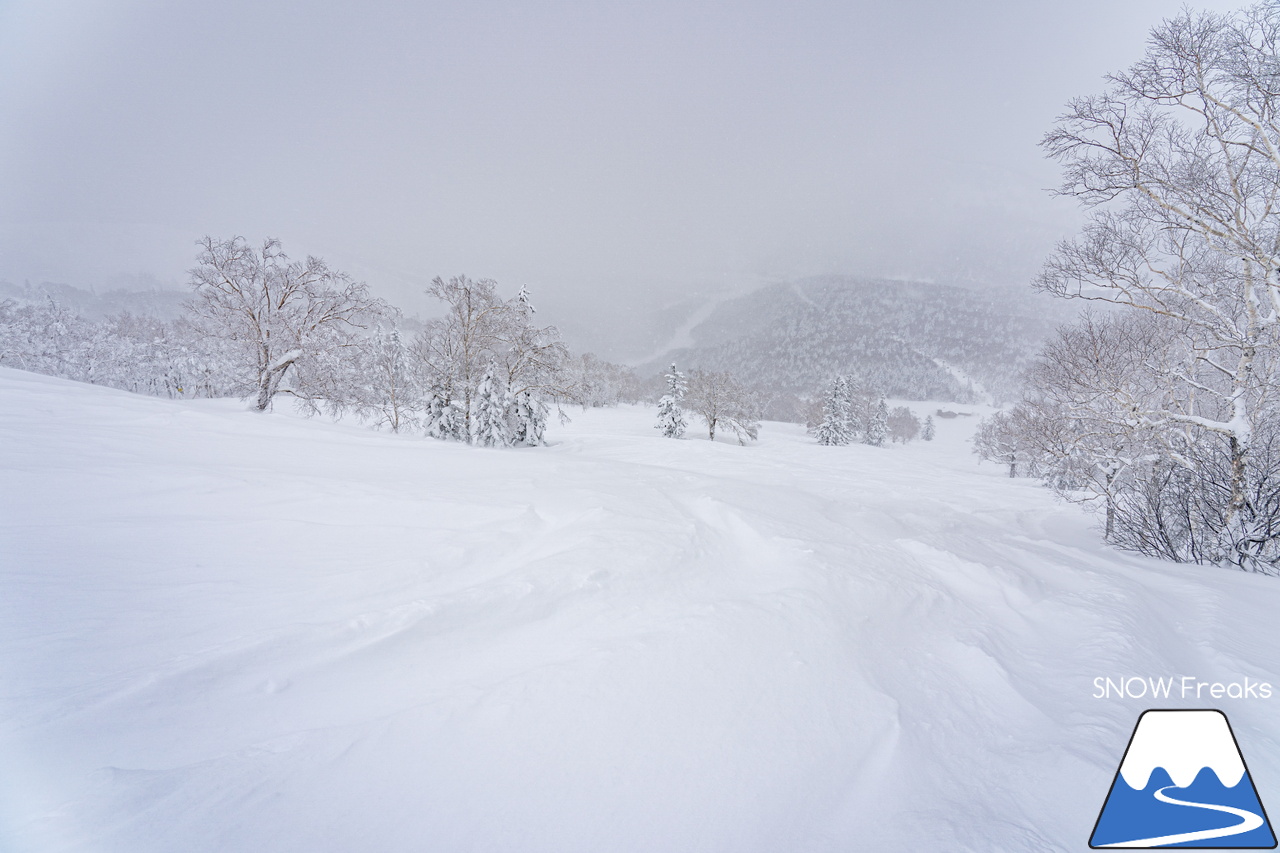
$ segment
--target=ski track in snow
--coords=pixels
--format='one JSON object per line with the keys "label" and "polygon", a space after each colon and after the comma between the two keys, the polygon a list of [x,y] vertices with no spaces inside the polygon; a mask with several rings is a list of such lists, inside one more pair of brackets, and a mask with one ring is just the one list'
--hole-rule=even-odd
{"label": "ski track in snow", "polygon": [[[1275,655],[1280,586],[1274,579],[1143,559],[1107,550],[1080,510],[971,456],[966,441],[978,418],[939,420],[937,441],[885,448],[820,448],[796,426],[767,423],[758,446],[660,439],[647,409],[577,411],[545,449],[482,450],[277,413],[260,417],[231,401],[164,401],[0,369],[0,767],[0,848],[9,851],[711,851],[1068,851],[1084,847],[1136,717],[1147,702],[1092,699],[1095,676],[1174,675],[1280,682]],[[1280,780],[1280,731],[1270,701],[1226,706],[1263,795]]]}
{"label": "ski track in snow", "polygon": [[680,326],[676,328],[666,342],[660,345],[646,356],[627,360],[629,366],[636,367],[658,361],[674,351],[694,347],[696,343],[692,334],[695,329],[710,317],[723,300],[719,297],[706,299],[697,309],[690,313]]}

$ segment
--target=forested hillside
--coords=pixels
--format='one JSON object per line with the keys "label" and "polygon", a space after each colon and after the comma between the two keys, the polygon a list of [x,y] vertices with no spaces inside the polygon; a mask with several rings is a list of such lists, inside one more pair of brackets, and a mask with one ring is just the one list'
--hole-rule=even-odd
{"label": "forested hillside", "polygon": [[673,360],[685,367],[730,371],[760,386],[782,392],[805,393],[824,385],[834,374],[853,374],[890,397],[971,402],[988,397],[997,404],[1017,397],[1018,377],[1056,322],[1065,318],[1059,305],[1044,305],[1029,296],[985,293],[958,287],[924,283],[825,277],[769,287],[723,303],[692,331],[694,346],[673,351],[640,372],[647,372]]}

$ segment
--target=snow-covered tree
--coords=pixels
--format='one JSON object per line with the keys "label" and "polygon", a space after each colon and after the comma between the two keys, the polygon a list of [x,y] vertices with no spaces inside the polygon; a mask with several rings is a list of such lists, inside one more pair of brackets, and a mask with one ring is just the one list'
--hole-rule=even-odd
{"label": "snow-covered tree", "polygon": [[654,427],[659,429],[664,437],[678,439],[683,437],[688,425],[681,404],[684,400],[688,387],[686,379],[673,362],[670,372],[666,374],[667,392],[659,401],[659,408],[657,422]]}
{"label": "snow-covered tree", "polygon": [[888,433],[891,441],[896,442],[906,443],[917,437],[920,433],[920,421],[908,407],[900,406],[890,411],[887,418]]}
{"label": "snow-covered tree", "polygon": [[755,392],[741,383],[729,373],[696,370],[690,373],[686,401],[692,411],[698,414],[707,425],[710,440],[714,441],[718,426],[734,434],[740,444],[757,439],[759,428],[759,400]]}
{"label": "snow-covered tree", "polygon": [[0,301],[0,364],[80,381],[91,382],[129,391],[170,397],[235,396],[245,389],[235,378],[234,361],[225,341],[203,336],[186,320],[163,320],[156,317],[122,313],[91,321],[49,297],[42,301],[22,304],[12,300]]}
{"label": "snow-covered tree", "polygon": [[827,446],[839,446],[851,444],[856,436],[853,421],[852,404],[848,379],[843,376],[836,376],[823,401],[821,420],[815,431],[818,443]]}
{"label": "snow-covered tree", "polygon": [[492,367],[502,343],[510,308],[497,294],[497,283],[489,279],[473,280],[465,276],[456,276],[446,281],[441,276],[434,279],[426,292],[446,305],[445,315],[428,323],[415,339],[414,351],[429,385],[438,389],[449,388],[450,402],[456,404],[464,420],[463,434],[471,438],[475,433],[471,422],[474,412],[474,402],[482,380]]}
{"label": "snow-covered tree", "polygon": [[932,415],[926,417],[921,433],[921,438],[925,441],[932,441],[936,435],[936,429]]}
{"label": "snow-covered tree", "polygon": [[496,367],[492,367],[483,374],[475,392],[473,402],[474,409],[471,419],[472,437],[473,443],[486,447],[507,446],[512,442],[507,416],[509,403],[508,392],[501,382]]}
{"label": "snow-covered tree", "polygon": [[[538,327],[533,321],[536,310],[525,287],[510,301],[500,298],[495,281],[456,276],[447,281],[436,277],[427,293],[446,303],[446,315],[427,324],[413,344],[414,355],[436,402],[428,402],[429,435],[456,435],[452,422],[454,411],[461,413],[464,422],[460,434],[474,440],[480,434],[472,422],[477,412],[477,399],[484,376],[508,398],[503,406],[511,430],[523,418],[529,418],[520,434],[539,438],[519,441],[523,444],[540,442],[549,400],[573,400],[574,396],[570,356],[555,327]],[[509,430],[503,442],[512,438]]]}
{"label": "snow-covered tree", "polygon": [[889,427],[888,423],[889,413],[885,399],[880,399],[872,410],[863,432],[863,443],[874,446],[882,446],[889,435]]}
{"label": "snow-covered tree", "polygon": [[982,459],[1009,465],[1009,478],[1018,477],[1018,466],[1025,453],[1024,443],[1015,427],[1015,418],[1007,411],[997,411],[979,423],[973,439],[974,452]]}
{"label": "snow-covered tree", "polygon": [[397,327],[393,325],[388,328],[379,327],[359,346],[356,361],[347,368],[353,374],[345,380],[345,402],[361,417],[371,421],[376,426],[386,426],[394,432],[416,426],[425,404],[417,373],[414,369],[410,352]]}
{"label": "snow-covered tree", "polygon": [[538,446],[544,443],[544,436],[550,408],[542,399],[531,391],[525,390],[512,395],[508,403],[511,443],[515,446]]}
{"label": "snow-covered tree", "polygon": [[305,262],[291,262],[275,239],[267,239],[257,251],[239,236],[224,241],[206,237],[190,280],[194,294],[189,306],[202,333],[225,341],[238,356],[238,368],[251,388],[256,410],[267,409],[292,369],[295,375],[291,392],[302,399],[312,399],[327,373],[312,369],[317,361],[338,358],[357,345],[359,335],[383,312],[385,304],[370,296],[366,286],[330,268],[319,258],[308,257]]}
{"label": "snow-covered tree", "polygon": [[[1080,239],[1062,244],[1037,280],[1040,288],[1058,296],[1107,302],[1169,320],[1178,336],[1140,371],[1158,393],[1136,395],[1127,417],[1158,434],[1157,443],[1194,483],[1202,466],[1226,471],[1228,496],[1220,511],[1203,517],[1216,540],[1197,560],[1234,564],[1250,570],[1275,571],[1280,550],[1273,522],[1252,498],[1258,480],[1250,470],[1260,465],[1261,480],[1268,480],[1269,456],[1254,442],[1274,421],[1277,380],[1274,355],[1280,335],[1280,104],[1275,61],[1280,52],[1280,4],[1263,3],[1232,15],[1184,12],[1153,29],[1145,57],[1126,71],[1108,76],[1109,88],[1100,95],[1076,98],[1043,143],[1047,151],[1064,165],[1061,191],[1094,211]],[[1098,397],[1108,411],[1117,406]]]}
{"label": "snow-covered tree", "polygon": [[558,331],[554,326],[538,327],[533,321],[535,312],[530,302],[528,290],[523,287],[504,318],[503,330],[495,350],[496,363],[501,367],[501,377],[514,396],[526,394],[538,400],[538,404],[546,409],[546,399],[576,400],[569,350],[561,340]]}
{"label": "snow-covered tree", "polygon": [[427,435],[433,438],[466,442],[471,439],[467,431],[467,419],[460,402],[456,399],[451,386],[445,381],[432,386],[428,392],[424,420],[424,430]]}
{"label": "snow-covered tree", "polygon": [[[1065,498],[1095,506],[1104,520],[1104,535],[1110,543],[1143,553],[1184,562],[1221,562],[1221,537],[1233,490],[1229,449],[1214,432],[1189,424],[1176,429],[1143,414],[1177,393],[1165,377],[1164,365],[1182,358],[1188,345],[1179,324],[1151,313],[1125,311],[1085,316],[1077,323],[1059,330],[1028,375],[1027,398],[1008,413],[1006,441],[1014,445],[1022,472],[1042,478]],[[1250,517],[1256,535],[1253,570],[1274,572],[1280,509],[1272,496],[1280,487],[1280,447],[1274,439],[1275,414],[1262,420],[1245,485]]]}

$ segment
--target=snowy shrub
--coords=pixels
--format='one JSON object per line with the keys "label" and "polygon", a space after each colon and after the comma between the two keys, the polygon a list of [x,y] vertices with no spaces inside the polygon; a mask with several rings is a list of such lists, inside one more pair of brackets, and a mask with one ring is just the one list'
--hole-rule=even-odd
{"label": "snowy shrub", "polygon": [[980,422],[973,438],[973,450],[981,459],[1009,465],[1009,478],[1017,477],[1019,463],[1026,461],[1028,451],[1023,440],[1014,427],[1014,417],[1007,412],[999,411]]}

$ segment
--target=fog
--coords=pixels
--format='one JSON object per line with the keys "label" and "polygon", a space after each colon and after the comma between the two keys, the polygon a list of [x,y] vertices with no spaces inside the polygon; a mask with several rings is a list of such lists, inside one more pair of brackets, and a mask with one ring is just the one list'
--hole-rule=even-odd
{"label": "fog", "polygon": [[1046,193],[1058,176],[1036,145],[1068,98],[1101,88],[1101,76],[1138,58],[1149,26],[1179,10],[1178,2],[1045,2],[681,3],[137,2],[12,0],[0,4],[0,279],[100,287],[138,281],[182,285],[200,235],[279,236],[290,253],[322,255],[412,312],[426,308],[420,287],[436,274],[493,277],[511,291],[523,284],[558,311],[583,316],[662,304],[690,294],[736,293],[788,278],[829,273],[1024,286],[1054,243],[1075,230],[1080,216],[1072,202]]}

